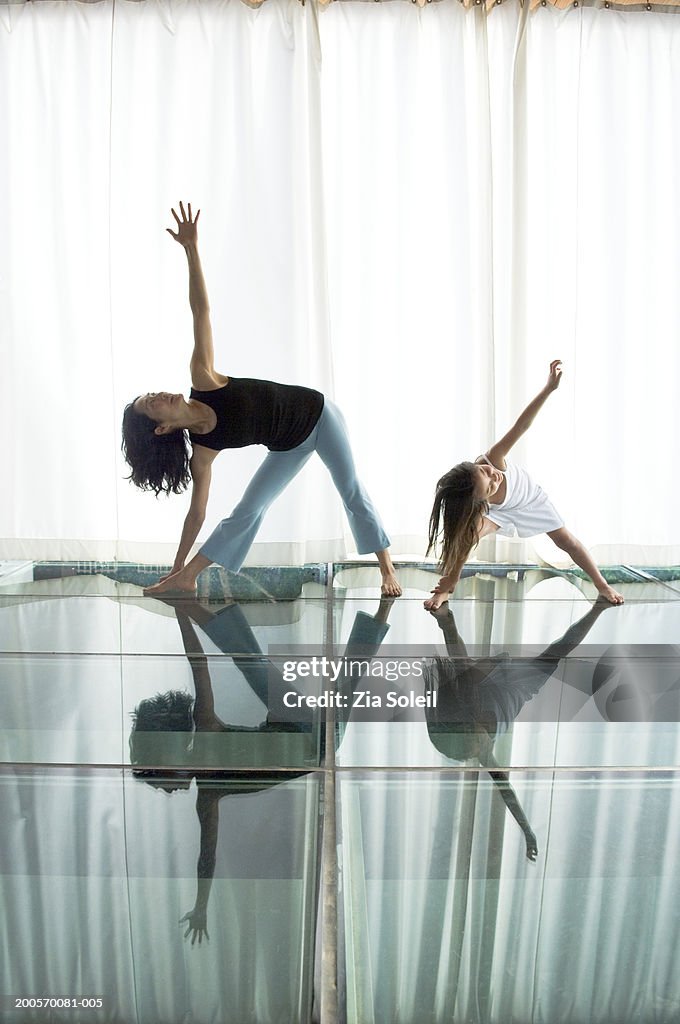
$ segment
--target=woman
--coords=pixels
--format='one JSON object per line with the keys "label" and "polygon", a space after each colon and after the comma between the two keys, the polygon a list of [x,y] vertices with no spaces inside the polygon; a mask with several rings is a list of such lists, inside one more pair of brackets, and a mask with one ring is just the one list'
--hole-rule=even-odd
{"label": "woman", "polygon": [[[188,402],[181,394],[151,393],[140,396],[126,407],[123,418],[123,454],[132,471],[129,478],[140,489],[179,494],[192,482],[191,502],[171,572],[144,593],[151,594],[193,594],[199,572],[215,561],[235,573],[240,569],[268,507],[316,450],[326,464],[345,507],[359,554],[376,551],[382,577],[382,594],[398,597],[401,591],[388,550],[389,540],[366,492],[358,481],[343,418],[338,409],[316,390],[260,380],[227,377],[215,370],[208,298],[197,247],[197,223],[201,212],[179,204],[181,217],[172,209],[177,229],[167,231],[185,249],[189,270],[189,295],[194,327],[194,347],[190,364],[192,388]],[[185,562],[204,521],[214,461],[221,450],[262,443],[270,450],[231,515],[220,523],[194,558]]]}

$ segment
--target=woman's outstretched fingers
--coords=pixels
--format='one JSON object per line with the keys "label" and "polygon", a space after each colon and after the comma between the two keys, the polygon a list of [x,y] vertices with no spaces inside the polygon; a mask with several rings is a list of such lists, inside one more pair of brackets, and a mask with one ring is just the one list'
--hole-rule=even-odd
{"label": "woman's outstretched fingers", "polygon": [[193,216],[190,202],[185,210],[183,201],[180,201],[179,206],[180,215],[175,208],[171,208],[171,212],[176,224],[176,231],[169,228],[166,229],[173,239],[185,247],[196,244],[197,238],[197,230],[196,225],[200,214],[200,210]]}

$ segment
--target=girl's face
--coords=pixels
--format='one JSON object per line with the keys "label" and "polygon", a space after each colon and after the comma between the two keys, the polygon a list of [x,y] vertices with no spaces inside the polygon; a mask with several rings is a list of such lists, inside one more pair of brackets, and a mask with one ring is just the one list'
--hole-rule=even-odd
{"label": "girl's face", "polygon": [[475,499],[488,501],[497,492],[501,485],[503,478],[503,472],[488,464],[484,463],[482,464],[476,464],[474,468],[475,483],[474,494]]}

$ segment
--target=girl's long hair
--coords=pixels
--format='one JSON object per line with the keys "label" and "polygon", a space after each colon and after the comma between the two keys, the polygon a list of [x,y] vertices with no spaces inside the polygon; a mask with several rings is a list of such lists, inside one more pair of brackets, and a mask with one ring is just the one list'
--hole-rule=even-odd
{"label": "girl's long hair", "polygon": [[437,709],[437,719],[461,726],[465,724],[478,724],[483,716],[482,705],[480,697],[480,686],[489,671],[480,671],[473,658],[459,656],[455,657],[437,657],[426,660],[423,666],[423,679],[426,690],[438,692]]}
{"label": "girl's long hair", "polygon": [[433,745],[446,756],[455,760],[467,760],[473,757],[479,760],[481,743],[485,740],[494,739],[498,731],[499,721],[482,697],[482,684],[493,666],[493,658],[484,660],[484,664],[479,664],[483,659],[440,657],[425,661],[423,677],[426,688],[437,693],[436,710],[426,710],[428,731]]}
{"label": "girl's long hair", "polygon": [[185,430],[179,429],[163,435],[155,434],[156,423],[149,417],[134,410],[134,399],[124,410],[122,426],[122,453],[132,472],[129,477],[133,484],[143,490],[152,490],[157,498],[160,492],[179,494],[186,489],[191,480],[190,465],[191,447]]}
{"label": "girl's long hair", "polygon": [[456,564],[464,562],[472,549],[478,541],[482,518],[488,511],[488,501],[474,497],[475,478],[473,462],[462,462],[455,466],[438,480],[434,502],[430,518],[427,554],[436,552],[437,544],[441,543],[440,569],[445,573],[451,572]]}

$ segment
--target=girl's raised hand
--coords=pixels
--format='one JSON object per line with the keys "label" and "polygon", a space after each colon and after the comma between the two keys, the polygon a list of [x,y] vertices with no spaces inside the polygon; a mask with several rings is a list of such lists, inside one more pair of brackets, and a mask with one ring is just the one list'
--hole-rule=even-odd
{"label": "girl's raised hand", "polygon": [[177,230],[176,232],[169,228],[166,229],[173,239],[186,248],[189,245],[197,243],[197,224],[200,214],[200,210],[197,211],[195,217],[192,214],[191,204],[188,203],[186,212],[183,204],[180,200],[179,207],[181,215],[181,220],[174,208],[171,211],[177,225]]}
{"label": "girl's raised hand", "polygon": [[546,386],[546,390],[550,392],[556,390],[560,382],[562,373],[561,364],[561,360],[557,359],[552,361],[550,364],[549,376]]}

